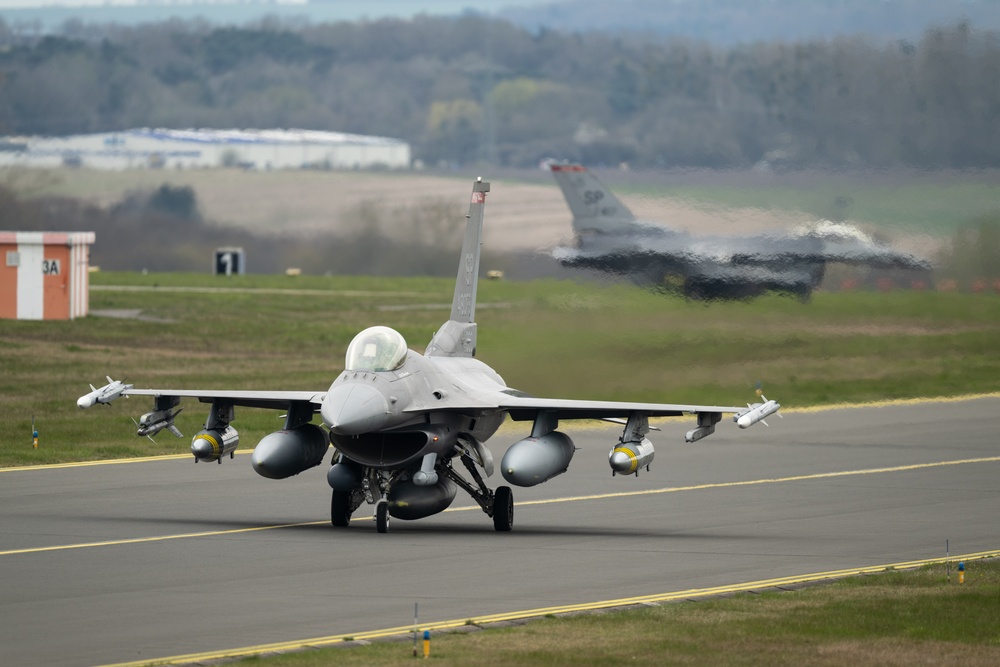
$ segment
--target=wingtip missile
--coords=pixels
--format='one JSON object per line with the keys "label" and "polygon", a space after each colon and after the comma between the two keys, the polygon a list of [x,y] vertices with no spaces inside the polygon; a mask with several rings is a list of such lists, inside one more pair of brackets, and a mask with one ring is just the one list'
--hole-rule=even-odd
{"label": "wingtip missile", "polygon": [[767,425],[764,419],[773,414],[776,414],[780,408],[780,404],[773,400],[768,400],[762,393],[761,396],[764,402],[752,406],[748,404],[748,409],[738,414],[734,415],[733,419],[742,430],[759,422],[763,422]]}
{"label": "wingtip missile", "polygon": [[86,409],[98,403],[102,403],[107,404],[114,400],[134,386],[123,381],[118,381],[112,380],[108,375],[108,384],[96,389],[92,384],[90,386],[92,391],[82,396],[78,399],[77,404],[80,409]]}

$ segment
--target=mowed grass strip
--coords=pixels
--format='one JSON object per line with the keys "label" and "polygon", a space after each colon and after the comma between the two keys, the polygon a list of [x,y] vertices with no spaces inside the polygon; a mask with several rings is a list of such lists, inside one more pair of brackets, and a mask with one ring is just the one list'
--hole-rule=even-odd
{"label": "mowed grass strip", "polygon": [[[773,591],[642,608],[541,619],[513,627],[433,635],[430,660],[436,665],[546,667],[577,665],[682,665],[751,666],[791,665],[805,667],[942,665],[991,666],[1000,663],[1000,560],[968,562],[964,584],[959,585],[955,562],[948,582],[945,563],[911,571],[895,571],[849,578],[830,584],[787,592]],[[335,664],[383,666],[413,664],[410,640],[292,653],[276,657],[243,659],[235,664],[264,664],[270,667],[310,667]]]}
{"label": "mowed grass strip", "polygon": [[[809,304],[775,296],[745,302],[691,302],[624,285],[546,280],[530,282],[482,281],[479,290],[479,358],[497,370],[509,385],[536,395],[567,398],[739,405],[752,398],[756,383],[787,407],[995,392],[1000,371],[1000,296],[992,293],[970,294],[915,292],[817,294]],[[132,419],[151,409],[150,400],[134,398],[80,412],[75,400],[109,375],[143,388],[325,390],[342,369],[345,349],[358,330],[379,323],[399,329],[412,348],[421,352],[449,311],[453,279],[253,276],[222,278],[207,275],[100,273],[93,276],[96,286],[143,287],[138,291],[93,290],[91,310],[136,310],[153,321],[91,316],[70,322],[0,321],[0,466],[188,452],[190,437],[202,427],[208,407],[188,399],[177,423],[186,438],[160,433],[155,442],[135,437]],[[283,425],[276,411],[238,409],[236,425],[245,448]],[[40,435],[40,448],[31,448],[32,416]],[[177,292],[177,288],[224,288],[219,292]]]}

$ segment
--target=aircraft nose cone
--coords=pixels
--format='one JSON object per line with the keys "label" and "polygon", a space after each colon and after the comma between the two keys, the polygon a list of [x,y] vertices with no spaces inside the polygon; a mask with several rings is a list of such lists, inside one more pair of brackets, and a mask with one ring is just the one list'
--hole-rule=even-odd
{"label": "aircraft nose cone", "polygon": [[387,423],[388,404],[382,393],[372,386],[355,382],[339,384],[329,390],[323,402],[321,413],[324,422],[332,432],[342,435],[357,435],[377,430]]}

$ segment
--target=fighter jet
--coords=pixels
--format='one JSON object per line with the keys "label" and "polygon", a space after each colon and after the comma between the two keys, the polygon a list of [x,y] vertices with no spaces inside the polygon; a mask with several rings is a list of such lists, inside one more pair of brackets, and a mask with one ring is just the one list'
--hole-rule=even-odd
{"label": "fighter jet", "polygon": [[[695,415],[696,425],[685,437],[690,443],[713,433],[723,414],[732,413],[739,428],[750,426],[779,409],[775,402],[737,407],[536,398],[507,386],[499,374],[477,358],[477,327],[475,319],[483,221],[489,182],[474,182],[450,316],[432,337],[423,354],[409,348],[400,332],[385,326],[373,326],[358,333],[347,348],[344,369],[324,391],[245,391],[124,388],[122,395],[152,396],[158,423],[172,420],[181,398],[195,398],[212,406],[203,429],[194,436],[191,447],[196,461],[218,461],[235,450],[239,440],[233,423],[236,406],[285,410],[285,427],[262,438],[251,453],[252,468],[263,477],[281,480],[321,464],[332,443],[334,449],[326,478],[331,488],[331,525],[343,529],[363,504],[374,505],[374,522],[379,533],[387,532],[390,518],[411,520],[430,516],[448,508],[461,488],[491,517],[497,532],[513,529],[513,492],[506,484],[491,489],[485,479],[494,475],[494,458],[486,443],[506,419],[531,423],[530,434],[507,447],[500,464],[500,473],[509,484],[524,487],[538,485],[567,470],[576,449],[570,436],[558,430],[560,420],[607,419],[624,425],[623,432],[608,454],[612,475],[630,475],[650,466],[655,450],[647,437],[650,417]],[[318,413],[322,424],[311,423]]]}
{"label": "fighter jet", "polygon": [[905,269],[926,272],[931,268],[928,262],[878,243],[852,225],[824,222],[789,232],[740,237],[697,236],[652,222],[639,220],[596,176],[580,165],[551,164],[550,169],[572,212],[576,247],[557,246],[551,253],[563,266],[593,269],[629,278],[638,284],[662,290],[676,288],[690,298],[744,298],[757,296],[769,290],[792,294],[805,301],[822,281],[828,263],[835,262],[885,269]]}

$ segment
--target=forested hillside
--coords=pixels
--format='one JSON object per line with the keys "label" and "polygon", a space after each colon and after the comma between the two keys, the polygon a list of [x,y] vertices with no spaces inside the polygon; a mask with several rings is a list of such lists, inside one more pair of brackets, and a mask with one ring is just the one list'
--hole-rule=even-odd
{"label": "forested hillside", "polygon": [[584,161],[589,164],[626,162],[639,167],[695,166],[740,167],[766,162],[775,167],[859,167],[980,168],[1000,165],[1000,44],[996,33],[978,31],[966,23],[932,29],[915,42],[886,42],[862,36],[802,42],[767,42],[727,47],[677,39],[525,30],[500,20],[472,16],[308,25],[271,21],[252,28],[214,28],[203,23],[169,22],[132,27],[68,24],[59,35],[27,35],[0,23],[0,133],[61,135],[142,127],[296,127],[392,136],[412,142],[414,157],[432,166],[483,163],[524,167],[546,157]]}

